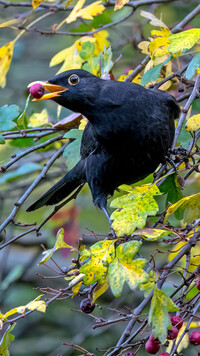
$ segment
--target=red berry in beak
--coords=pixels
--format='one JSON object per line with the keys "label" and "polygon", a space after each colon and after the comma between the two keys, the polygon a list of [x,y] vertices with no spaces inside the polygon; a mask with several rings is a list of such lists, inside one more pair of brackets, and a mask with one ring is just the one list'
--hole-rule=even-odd
{"label": "red berry in beak", "polygon": [[35,98],[37,99],[41,98],[44,94],[45,93],[45,89],[43,85],[39,83],[36,83],[32,85],[29,90],[31,95]]}

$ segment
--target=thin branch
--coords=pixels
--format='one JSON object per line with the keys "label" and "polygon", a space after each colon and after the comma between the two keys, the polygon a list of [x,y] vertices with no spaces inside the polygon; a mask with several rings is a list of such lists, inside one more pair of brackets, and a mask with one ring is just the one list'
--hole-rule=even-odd
{"label": "thin branch", "polygon": [[22,196],[15,204],[15,206],[12,211],[8,217],[2,224],[0,227],[0,232],[2,232],[9,223],[13,220],[17,213],[20,207],[31,193],[38,184],[45,176],[47,172],[56,159],[61,156],[61,155],[68,144],[68,141],[67,143],[63,145],[63,147],[58,150],[51,158],[47,164],[45,165],[43,169],[39,175],[27,190]]}
{"label": "thin branch", "polygon": [[9,162],[6,164],[2,166],[0,166],[0,172],[4,172],[12,165],[17,161],[23,157],[37,150],[45,147],[53,143],[54,142],[58,141],[62,139],[63,139],[63,135],[59,135],[59,136],[49,139],[49,140],[42,143],[36,146],[32,147],[25,151],[15,157]]}
{"label": "thin branch", "polygon": [[[178,262],[182,257],[190,251],[193,246],[195,246],[196,242],[200,236],[200,228],[199,228],[190,239],[182,249],[168,264],[164,266],[164,270],[157,282],[157,288],[161,288],[165,281],[167,277],[169,272]],[[128,324],[123,333],[116,346],[114,350],[107,355],[108,356],[118,355],[120,349],[122,344],[124,345],[124,343],[129,335],[132,329],[133,328],[138,317],[151,300],[153,296],[154,290],[154,288],[136,309],[134,309],[133,313],[134,315],[132,319]]]}
{"label": "thin branch", "polygon": [[173,150],[176,146],[176,144],[178,140],[179,135],[186,117],[189,109],[194,100],[199,94],[199,89],[200,77],[198,74],[197,76],[194,87],[190,96],[183,109],[182,108],[182,113],[179,119],[179,120],[175,133],[174,142],[173,140],[172,148]]}

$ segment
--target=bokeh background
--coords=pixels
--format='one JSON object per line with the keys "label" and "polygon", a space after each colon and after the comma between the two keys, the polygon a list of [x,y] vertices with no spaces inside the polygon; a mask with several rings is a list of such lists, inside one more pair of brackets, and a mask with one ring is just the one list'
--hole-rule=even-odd
{"label": "bokeh background", "polygon": [[[89,189],[85,186],[76,200],[64,208],[58,213],[42,228],[40,237],[34,233],[18,240],[0,253],[0,304],[2,313],[18,305],[24,305],[40,294],[40,288],[52,288],[52,292],[66,286],[66,282],[62,278],[50,279],[44,279],[36,274],[50,277],[55,275],[54,271],[44,266],[37,266],[42,254],[41,242],[47,248],[51,248],[55,241],[55,237],[59,227],[65,227],[65,242],[76,246],[78,238],[82,236],[85,244],[91,244],[96,241],[92,231],[100,235],[105,235],[108,231],[109,227],[104,215],[93,206]],[[16,338],[10,347],[11,356],[37,356],[74,355],[80,354],[62,343],[79,344],[97,355],[101,355],[110,345],[115,345],[125,326],[125,322],[95,329],[91,328],[95,323],[94,317],[80,312],[79,305],[81,297],[77,296],[73,300],[69,299],[57,300],[49,306],[45,314],[36,312],[25,318],[20,320],[14,332]],[[0,106],[14,104],[18,105],[23,110],[28,93],[27,88],[28,83],[37,80],[44,80],[53,76],[60,67],[49,67],[50,59],[58,52],[74,43],[78,37],[53,35],[49,36],[41,35],[35,32],[28,32],[20,38],[15,47],[12,63],[8,74],[6,87],[0,90]],[[138,49],[137,44],[150,36],[151,26],[147,20],[141,17],[139,8],[126,22],[108,29],[114,60],[123,55],[115,66],[113,72],[116,78],[134,68],[144,57]],[[51,208],[45,208],[30,214],[26,213],[26,208],[67,171],[65,160],[62,156],[50,170],[45,181],[37,187],[23,206],[17,216],[17,220],[29,223],[42,221],[51,212]],[[126,287],[121,298],[114,298],[109,291],[100,298],[93,314],[97,317],[111,319],[119,316],[118,311],[126,312],[125,306],[134,309],[143,298],[143,293],[138,291],[132,292]],[[37,172],[17,179],[0,180],[0,218],[2,222],[13,208],[13,204],[23,193],[26,188],[37,177]],[[141,7],[147,11],[152,12],[159,17],[171,28],[182,19],[197,5],[198,1],[190,1],[186,0]],[[33,139],[21,139],[20,145],[15,139],[8,145],[0,145],[0,165],[10,160],[10,154],[17,154],[27,148],[32,143]],[[50,101],[30,103],[27,115],[47,109],[51,123],[57,123],[57,105]],[[0,23],[31,10],[27,7],[11,7],[5,8],[0,2]],[[23,159],[23,165],[32,162],[39,164],[44,163],[55,151],[56,147],[52,145],[51,149],[45,151],[39,151]],[[66,16],[62,12],[58,12],[43,21],[41,27],[46,30],[51,29],[52,25],[60,22]],[[126,15],[130,10],[126,8],[116,12],[111,8],[106,10],[106,17],[103,21],[108,23]],[[1,28],[0,33],[0,47],[12,40],[17,35],[15,30]],[[57,252],[55,256],[56,262],[62,267],[68,266],[71,262],[72,255],[68,250],[63,253]],[[87,21],[78,21],[67,26],[67,31],[75,28],[80,31],[84,31]],[[151,249],[145,243],[142,252],[148,259],[152,251],[158,247],[156,243],[151,243]],[[10,238],[22,231],[20,227],[10,226],[7,233]],[[158,263],[161,267],[167,259],[168,253],[158,256]],[[195,356],[198,350],[193,347],[182,353],[186,355]],[[102,21],[102,14],[92,22],[91,27],[97,27]],[[184,189],[190,189],[193,194],[199,190],[199,185],[196,183]],[[189,25],[199,27],[199,15]],[[16,171],[22,164],[21,160],[12,167],[11,172]],[[62,109],[60,120],[70,113],[67,109]],[[177,284],[180,278],[176,274],[173,278]],[[170,284],[167,289],[167,293],[171,292]],[[144,349],[138,355],[144,355]],[[198,109],[197,102],[193,108]],[[49,265],[54,268],[51,261]]]}

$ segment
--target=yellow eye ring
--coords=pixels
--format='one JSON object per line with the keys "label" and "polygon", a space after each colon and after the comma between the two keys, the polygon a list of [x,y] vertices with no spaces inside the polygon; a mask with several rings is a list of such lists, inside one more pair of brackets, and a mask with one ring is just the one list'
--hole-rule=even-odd
{"label": "yellow eye ring", "polygon": [[71,85],[77,85],[79,83],[80,79],[78,76],[79,75],[73,74],[68,78],[68,83]]}

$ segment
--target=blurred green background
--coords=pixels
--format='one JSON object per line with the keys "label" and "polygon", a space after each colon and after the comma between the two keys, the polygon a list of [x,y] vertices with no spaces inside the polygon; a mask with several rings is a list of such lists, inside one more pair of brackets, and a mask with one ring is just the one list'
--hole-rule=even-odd
{"label": "blurred green background", "polygon": [[[54,245],[57,228],[62,226],[65,228],[66,242],[76,245],[78,237],[83,235],[84,243],[90,245],[96,241],[91,231],[102,235],[108,232],[109,227],[104,214],[93,206],[89,190],[86,186],[73,204],[66,207],[42,228],[40,237],[34,233],[20,239],[10,246],[2,250],[0,256],[0,274],[1,278],[0,295],[1,311],[4,313],[15,306],[24,305],[41,293],[38,288],[52,288],[51,292],[66,287],[66,282],[62,278],[52,279],[43,279],[35,273],[50,277],[56,274],[45,266],[37,266],[42,254],[41,243],[45,244],[46,248],[50,248]],[[10,352],[12,356],[33,356],[78,355],[79,353],[64,345],[62,343],[79,344],[97,355],[102,355],[107,348],[115,345],[124,329],[126,322],[116,324],[92,330],[95,320],[92,316],[81,313],[79,309],[80,297],[76,297],[72,300],[68,298],[56,301],[49,306],[45,314],[34,312],[29,316],[19,321],[14,331],[16,339],[10,346]],[[7,104],[16,104],[23,110],[28,92],[26,88],[29,83],[36,80],[44,80],[54,76],[59,67],[49,67],[50,59],[59,51],[71,45],[79,37],[53,35],[49,36],[41,35],[35,32],[28,32],[20,38],[15,47],[13,59],[7,77],[7,84],[5,88],[0,90],[0,106]],[[198,1],[190,1],[186,0],[158,5],[144,6],[136,10],[133,16],[126,21],[108,30],[113,53],[114,60],[123,55],[114,68],[113,72],[117,79],[122,74],[135,67],[144,57],[136,47],[141,40],[149,38],[152,27],[145,19],[140,16],[140,9],[152,12],[159,17],[171,28],[182,19],[197,5]],[[143,298],[143,293],[138,291],[132,292],[126,287],[121,298],[113,298],[109,290],[98,300],[98,304],[93,313],[95,317],[108,319],[119,318],[119,311],[127,313],[124,306],[134,309]],[[45,191],[66,171],[65,159],[61,157],[54,165],[49,172],[48,177],[31,195],[21,209],[16,221],[31,223],[35,221],[40,222],[51,212],[52,208],[45,208],[30,214],[26,213],[26,208]],[[36,178],[37,173],[27,175],[23,180],[14,180],[0,185],[0,217],[2,222],[13,208],[13,203],[19,199],[27,187]],[[14,141],[0,147],[0,163],[5,164],[10,158],[10,154],[21,152],[28,147],[32,139],[21,139],[21,148],[16,145]],[[32,103],[28,108],[27,116],[46,108],[52,123],[57,122],[57,107],[55,103],[49,101]],[[131,10],[127,8],[115,12],[110,8],[92,22],[91,27],[96,27],[124,16]],[[31,161],[36,163],[45,162],[55,151],[55,145],[51,149],[45,152],[37,152],[16,163],[10,171],[16,170],[20,166]],[[29,12],[31,8],[15,7],[4,8],[0,3],[0,23],[25,12]],[[58,12],[38,24],[39,28],[50,30],[53,24],[61,22],[66,15],[62,12]],[[0,29],[0,46],[14,39],[18,32],[12,29]],[[55,256],[56,262],[62,267],[70,266],[72,255],[57,252]],[[69,31],[75,28],[80,31],[88,30],[87,22],[78,20],[62,29]],[[151,243],[151,249],[147,242],[142,249],[143,255],[148,259],[153,250],[159,246],[155,243]],[[10,225],[6,232],[8,239],[22,232],[22,228]],[[157,255],[158,265],[162,266],[167,259],[167,254]],[[198,351],[194,347],[184,351],[184,355],[196,356]],[[199,16],[198,16],[189,25],[199,27]],[[68,109],[62,109],[61,119],[69,114]],[[194,194],[199,188],[196,184],[190,188]],[[165,290],[169,295],[171,291],[170,284]],[[179,283],[179,276],[174,276],[175,283]],[[138,356],[145,355],[143,347]],[[50,266],[54,268],[53,264],[49,262]]]}

